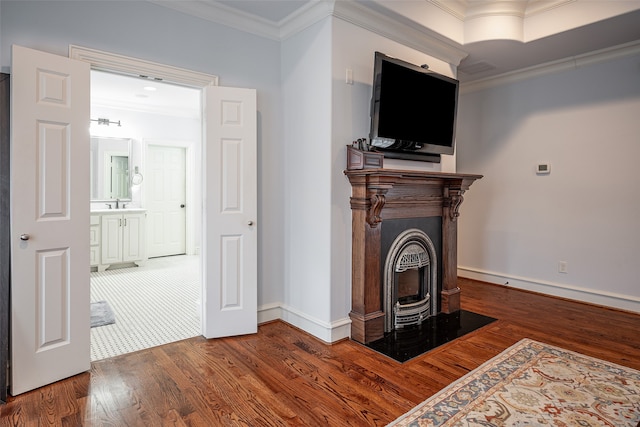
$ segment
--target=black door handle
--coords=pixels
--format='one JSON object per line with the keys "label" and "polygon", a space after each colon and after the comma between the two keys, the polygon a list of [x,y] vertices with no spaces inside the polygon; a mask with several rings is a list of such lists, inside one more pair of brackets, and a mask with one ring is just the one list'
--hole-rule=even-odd
{"label": "black door handle", "polygon": [[180,206],[181,208],[185,208],[185,204],[181,204]]}

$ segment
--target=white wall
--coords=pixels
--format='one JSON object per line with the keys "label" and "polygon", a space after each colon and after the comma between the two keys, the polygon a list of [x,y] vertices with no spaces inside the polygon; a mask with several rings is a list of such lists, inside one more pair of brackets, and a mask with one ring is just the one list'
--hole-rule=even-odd
{"label": "white wall", "polygon": [[330,78],[331,56],[331,20],[325,19],[282,42],[282,84],[284,120],[284,133],[287,144],[285,155],[285,183],[282,201],[285,207],[285,276],[284,287],[285,319],[325,340],[330,340],[326,333],[330,320],[330,306],[331,248],[330,244],[331,152],[330,148],[331,126],[331,83]]}
{"label": "white wall", "polygon": [[[637,268],[640,251],[640,183],[637,172],[640,155],[640,52],[632,56],[600,63],[462,95],[460,101],[458,144],[458,171],[485,175],[466,194],[461,209],[458,250],[459,274],[513,286],[640,312],[640,291]],[[550,175],[536,175],[534,168],[538,162],[551,162]],[[567,261],[568,273],[558,273],[558,261]]]}
{"label": "white wall", "polygon": [[258,37],[144,1],[1,1],[0,6],[0,66],[3,72],[10,72],[11,45],[16,44],[68,57],[68,46],[73,44],[189,69],[219,76],[219,85],[256,88],[258,100],[258,213],[259,235],[258,271],[258,305],[262,306],[282,301],[284,236],[283,205],[276,195],[281,193],[284,185],[284,145],[280,91],[280,46],[278,42]]}
{"label": "white wall", "polygon": [[[132,139],[131,168],[130,174],[133,174],[133,168],[138,167],[143,177],[147,177],[146,158],[146,144],[150,143],[173,144],[184,147],[189,146],[193,148],[192,159],[187,160],[187,165],[191,160],[192,168],[187,171],[188,176],[201,177],[201,146],[202,128],[200,118],[183,117],[98,106],[92,106],[92,118],[108,118],[113,121],[120,121],[122,126],[108,126],[92,123],[90,133],[94,136],[128,138]],[[201,225],[202,199],[202,188],[198,179],[193,182],[193,205],[188,211],[194,224],[193,237],[193,244],[197,251],[201,246],[202,229]],[[132,203],[128,206],[135,207],[146,207],[145,191],[148,187],[148,180],[144,180],[141,184],[132,188]],[[93,203],[93,208],[105,208],[104,203]]]}

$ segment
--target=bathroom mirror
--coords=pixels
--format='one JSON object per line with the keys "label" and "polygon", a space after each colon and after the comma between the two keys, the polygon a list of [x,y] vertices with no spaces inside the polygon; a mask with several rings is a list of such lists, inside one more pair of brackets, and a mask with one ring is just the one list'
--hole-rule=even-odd
{"label": "bathroom mirror", "polygon": [[98,202],[114,201],[119,198],[122,201],[131,201],[130,182],[130,178],[131,140],[122,138],[90,137],[90,187],[91,201]]}

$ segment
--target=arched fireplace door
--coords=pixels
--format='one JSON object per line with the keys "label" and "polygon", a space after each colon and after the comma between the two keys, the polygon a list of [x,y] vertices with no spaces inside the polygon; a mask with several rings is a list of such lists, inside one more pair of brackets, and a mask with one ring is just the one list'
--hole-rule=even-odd
{"label": "arched fireplace door", "polygon": [[411,325],[420,325],[425,318],[437,314],[437,270],[437,256],[434,245],[428,235],[421,230],[414,228],[403,231],[393,242],[387,256],[384,269],[384,283],[385,333]]}

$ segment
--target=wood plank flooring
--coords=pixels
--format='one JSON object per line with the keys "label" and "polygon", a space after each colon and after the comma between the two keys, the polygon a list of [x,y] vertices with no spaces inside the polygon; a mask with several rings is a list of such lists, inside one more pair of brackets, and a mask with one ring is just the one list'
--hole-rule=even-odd
{"label": "wood plank flooring", "polygon": [[328,345],[282,322],[261,325],[257,335],[211,340],[195,338],[93,363],[91,371],[16,397],[10,397],[7,405],[0,407],[0,426],[374,426],[385,425],[452,382],[521,339],[527,337],[640,370],[640,315],[558,299],[460,278],[463,309],[494,317],[499,320],[475,332],[403,364],[394,361],[354,342],[346,340],[333,345]]}

